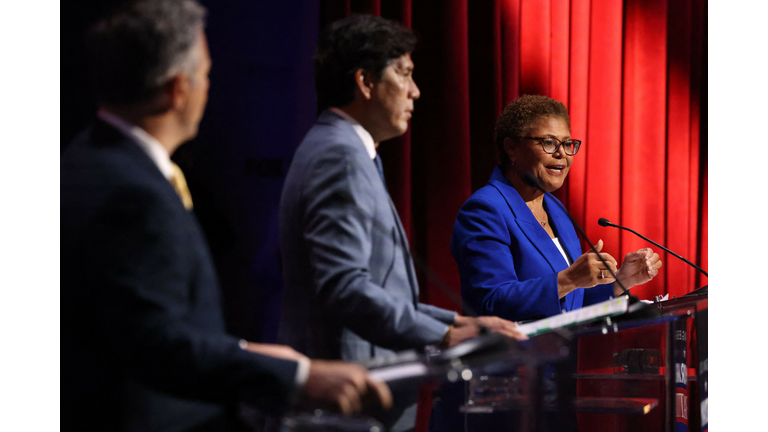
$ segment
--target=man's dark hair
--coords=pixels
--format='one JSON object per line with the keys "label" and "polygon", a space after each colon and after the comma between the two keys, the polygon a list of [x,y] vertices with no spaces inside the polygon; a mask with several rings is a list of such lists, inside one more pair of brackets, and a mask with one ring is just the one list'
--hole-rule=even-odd
{"label": "man's dark hair", "polygon": [[411,30],[393,21],[370,15],[353,15],[333,23],[320,37],[314,61],[315,84],[318,100],[318,106],[321,110],[332,106],[344,107],[353,101],[355,88],[354,75],[357,70],[362,68],[374,74],[378,80],[381,76],[382,72],[393,60],[413,51],[416,43],[416,37]]}
{"label": "man's dark hair", "polygon": [[199,58],[194,55],[193,48],[204,25],[206,9],[194,0],[141,0],[132,2],[109,17],[104,19],[91,28],[86,38],[86,49],[91,81],[97,102],[120,106],[129,106],[145,102],[156,96],[172,76],[183,71],[192,79]]}
{"label": "man's dark hair", "polygon": [[529,127],[542,117],[554,117],[563,119],[570,130],[569,116],[567,110],[563,103],[543,95],[523,95],[505,107],[498,119],[495,130],[497,151],[498,150],[502,172],[506,172],[510,164],[510,160],[504,148],[504,140],[508,137],[512,138],[515,142],[519,142],[518,138],[525,135]]}

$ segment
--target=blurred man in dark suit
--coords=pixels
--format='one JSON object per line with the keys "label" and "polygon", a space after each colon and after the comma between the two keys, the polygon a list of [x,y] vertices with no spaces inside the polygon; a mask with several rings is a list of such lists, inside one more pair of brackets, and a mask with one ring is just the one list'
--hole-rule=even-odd
{"label": "blurred man in dark suit", "polygon": [[[394,357],[397,351],[433,345],[452,346],[478,334],[482,326],[509,336],[522,338],[511,322],[495,317],[471,318],[419,302],[419,289],[405,231],[385,186],[383,170],[377,151],[380,142],[405,134],[420,91],[413,79],[414,65],[410,55],[417,40],[410,30],[392,21],[369,15],[354,15],[333,24],[320,39],[315,58],[315,82],[320,107],[324,110],[297,150],[287,175],[280,206],[281,244],[286,292],[279,337],[281,341],[312,357],[355,361]],[[385,422],[393,431],[414,429],[416,413],[416,391],[396,396],[395,407]]]}
{"label": "blurred man in dark suit", "polygon": [[312,361],[288,347],[246,342],[225,333],[216,276],[202,233],[191,210],[193,205],[180,170],[169,157],[181,143],[195,136],[207,100],[210,59],[203,29],[205,10],[194,0],[138,1],[96,25],[88,37],[88,53],[94,88],[100,107],[97,120],[61,155],[61,343],[61,426],[64,431],[173,431],[224,430],[228,408],[242,401],[277,415],[296,402],[347,412],[360,411],[364,399],[373,397],[386,407],[392,402],[387,385],[372,379],[362,367],[340,362]]}

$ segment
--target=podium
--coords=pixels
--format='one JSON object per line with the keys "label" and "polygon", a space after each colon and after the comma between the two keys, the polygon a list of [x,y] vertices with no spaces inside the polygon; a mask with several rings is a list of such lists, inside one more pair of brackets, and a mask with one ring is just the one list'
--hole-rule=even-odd
{"label": "podium", "polygon": [[[569,360],[574,358],[575,340],[567,329],[558,329],[521,344],[494,333],[485,334],[443,351],[434,350],[421,353],[406,351],[393,358],[372,360],[365,365],[374,377],[386,381],[393,394],[410,391],[415,393],[420,385],[438,382],[460,389],[459,402],[450,407],[450,413],[464,415],[459,410],[464,404],[464,388],[475,383],[487,381],[487,377],[516,376],[522,393],[513,399],[503,403],[515,405],[516,416],[514,430],[531,431],[540,430],[542,406],[555,404],[554,411],[566,412],[570,410],[570,399],[548,400],[547,396],[550,390],[543,379],[547,367],[557,370]],[[363,416],[345,417],[318,411],[314,413],[294,413],[282,419],[281,432],[382,432],[386,430],[386,423],[375,411],[367,413],[373,418],[368,420]],[[555,385],[564,386],[562,392],[571,380],[560,380]],[[460,422],[450,425],[459,428],[451,430],[465,430]],[[567,377],[567,373],[559,373],[563,377]],[[573,388],[568,393],[576,392]]]}
{"label": "podium", "polygon": [[[705,290],[676,299],[644,305],[632,305],[619,315],[615,313],[563,328],[538,328],[531,340],[533,345],[539,345],[554,332],[570,332],[572,355],[546,367],[540,367],[553,359],[541,358],[507,375],[478,375],[465,386],[465,403],[458,409],[467,415],[497,417],[492,421],[474,423],[465,417],[465,430],[489,430],[638,431],[707,431],[707,294]],[[543,399],[536,406],[536,383],[543,383]],[[527,413],[534,421],[526,421],[523,415],[502,415],[502,413]],[[565,315],[547,319],[566,320]],[[549,416],[562,419],[553,423]],[[525,382],[533,379],[534,387]],[[585,311],[568,313],[575,316]],[[501,421],[509,424],[496,426]]]}
{"label": "podium", "polygon": [[[605,404],[598,404],[593,411],[579,414],[579,430],[632,431],[707,431],[706,400],[706,384],[707,350],[707,293],[702,293],[648,305],[659,313],[656,317],[624,320],[620,319],[612,324],[595,325],[582,329],[579,333],[578,367],[575,376],[577,383],[577,400],[587,398],[604,398]],[[626,404],[633,400],[646,402],[650,409],[638,404],[635,409],[619,412],[611,406]]]}
{"label": "podium", "polygon": [[[374,375],[386,381],[393,391],[412,389],[429,382],[441,382],[441,391],[436,395],[432,421],[434,431],[525,431],[626,431],[707,432],[707,292],[703,290],[676,299],[650,304],[632,303],[625,297],[521,326],[531,340],[518,343],[494,334],[486,334],[447,350],[422,353],[405,352],[392,359],[378,360],[366,365]],[[284,431],[382,431],[381,425],[357,418],[355,426],[340,418],[296,422],[293,428],[284,427]]]}

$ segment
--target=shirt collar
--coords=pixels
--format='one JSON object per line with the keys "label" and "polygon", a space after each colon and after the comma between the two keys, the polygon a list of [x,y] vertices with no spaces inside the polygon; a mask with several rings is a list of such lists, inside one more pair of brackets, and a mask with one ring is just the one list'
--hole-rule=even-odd
{"label": "shirt collar", "polygon": [[111,125],[127,136],[133,139],[155,164],[165,178],[170,179],[173,175],[173,164],[167,151],[158,140],[138,126],[134,125],[115,115],[101,108],[97,114],[98,118]]}
{"label": "shirt collar", "polygon": [[356,120],[340,109],[332,106],[329,110],[340,116],[349,123],[350,123],[355,131],[361,139],[371,159],[375,159],[377,153],[374,141],[370,133],[358,122]]}

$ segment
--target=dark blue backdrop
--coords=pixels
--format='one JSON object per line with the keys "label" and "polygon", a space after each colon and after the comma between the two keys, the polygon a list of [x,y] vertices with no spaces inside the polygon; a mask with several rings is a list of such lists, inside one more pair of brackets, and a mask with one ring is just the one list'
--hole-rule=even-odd
{"label": "dark blue backdrop", "polygon": [[209,11],[207,34],[213,63],[208,107],[197,139],[183,147],[174,157],[187,174],[199,217],[209,239],[219,272],[230,331],[249,340],[275,341],[282,290],[282,277],[280,272],[277,212],[284,176],[296,147],[317,116],[312,69],[312,58],[318,35],[318,0],[244,2],[240,0],[204,1]]}

